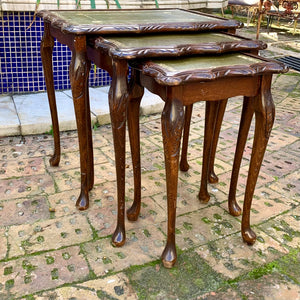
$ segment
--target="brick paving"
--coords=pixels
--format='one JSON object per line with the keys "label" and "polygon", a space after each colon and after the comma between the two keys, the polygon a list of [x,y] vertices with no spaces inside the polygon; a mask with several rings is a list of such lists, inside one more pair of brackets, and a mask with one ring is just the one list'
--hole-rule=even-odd
{"label": "brick paving", "polygon": [[[195,105],[191,128],[189,155],[190,170],[179,174],[177,221],[176,225],[178,254],[178,261],[173,269],[165,269],[159,259],[166,240],[166,196],[165,177],[159,114],[141,117],[142,157],[142,206],[140,218],[137,222],[126,221],[127,241],[122,248],[113,248],[110,241],[116,222],[116,188],[111,127],[106,125],[93,130],[95,162],[95,186],[90,193],[91,207],[86,211],[80,212],[75,209],[75,202],[79,193],[80,181],[77,133],[73,131],[62,133],[62,159],[59,167],[51,167],[48,161],[52,152],[53,142],[51,135],[20,136],[0,138],[0,299],[44,300],[49,299],[289,299],[300,299],[300,156],[299,115],[300,74],[295,72],[273,77],[273,97],[276,104],[276,119],[254,196],[251,222],[258,237],[253,247],[243,243],[240,232],[241,217],[230,216],[227,211],[227,194],[241,108],[242,98],[237,97],[229,101],[223,124],[216,156],[216,171],[220,179],[218,184],[210,185],[211,201],[205,204],[199,202],[197,198],[200,183],[204,118],[204,106],[202,102]],[[252,128],[242,164],[237,196],[238,202],[242,205],[253,132]],[[126,176],[126,204],[128,208],[133,198],[133,178],[129,149]]]}

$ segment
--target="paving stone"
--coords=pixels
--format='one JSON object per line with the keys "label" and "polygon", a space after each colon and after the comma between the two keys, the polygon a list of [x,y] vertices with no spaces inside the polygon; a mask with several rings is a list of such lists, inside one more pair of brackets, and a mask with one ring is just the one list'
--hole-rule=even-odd
{"label": "paving stone", "polygon": [[126,275],[121,273],[115,275],[107,277],[103,279],[94,280],[88,281],[78,285],[77,286],[90,288],[96,290],[97,294],[99,298],[105,298],[107,295],[116,299],[124,299],[133,300],[138,298],[131,285]]}
{"label": "paving stone", "polygon": [[287,147],[281,150],[285,151],[289,151],[288,152],[295,155],[295,157],[297,156],[299,151],[300,151],[300,142],[299,140],[287,146]]}
{"label": "paving stone", "polygon": [[241,233],[237,233],[215,241],[213,239],[209,239],[209,243],[206,245],[201,245],[194,250],[216,271],[232,279],[248,272],[254,268],[257,268],[282,256],[288,252],[281,244],[270,237],[260,230],[256,230],[257,240],[254,245],[249,246],[242,241]]}
{"label": "paving stone", "polygon": [[166,194],[165,169],[161,170],[160,170],[152,172],[148,172],[142,173],[141,178],[142,192],[142,196],[152,196],[159,193],[163,193]]}
{"label": "paving stone", "polygon": [[0,198],[3,200],[13,199],[32,196],[48,194],[54,193],[55,189],[54,186],[54,182],[51,176],[45,173],[45,174],[34,176],[29,176],[18,178],[2,179],[0,187]]}
{"label": "paving stone", "polygon": [[[48,300],[52,299],[59,300],[79,300],[83,299],[94,300],[99,300],[99,298],[95,289],[89,289],[85,288],[83,289],[79,287],[76,284],[76,286],[57,288],[54,290],[44,292],[37,295],[35,295],[30,299],[35,300]],[[27,300],[27,298],[21,298],[21,300]]]}
{"label": "paving stone", "polygon": [[199,148],[200,151],[202,151],[202,146],[203,142],[204,138],[204,118],[197,117],[195,121],[194,115],[193,114],[191,121],[189,136],[189,143],[190,143],[195,140],[198,141],[198,144],[201,145]]}
{"label": "paving stone", "polygon": [[102,149],[101,148],[108,145],[113,145],[112,134],[112,130],[110,125],[105,125],[107,126],[101,126],[92,130],[93,142],[93,147]]}
{"label": "paving stone", "polygon": [[254,300],[267,299],[265,300],[282,299],[299,299],[300,295],[300,287],[292,282],[287,282],[284,277],[277,274],[272,274],[270,275],[266,275],[258,279],[254,280],[246,280],[238,283],[237,288],[221,289],[221,291],[211,292],[198,297],[196,299],[215,300],[213,299],[223,300],[232,299],[241,300],[245,299]]}
{"label": "paving stone", "polygon": [[[141,209],[138,220],[134,222],[128,221],[126,225],[127,230],[128,229],[132,229],[141,228],[145,226],[154,225],[156,225],[160,223],[165,220],[167,216],[167,212],[161,207],[160,203],[158,203],[152,200],[152,198],[148,197],[144,197],[140,200],[142,201],[141,205]],[[129,207],[131,206],[131,202],[128,206]]]}
{"label": "paving stone", "polygon": [[[188,160],[189,165],[190,167],[188,171],[186,172],[180,171],[179,174],[179,180],[183,182],[188,186],[188,185],[192,186],[193,185],[197,187],[198,188],[200,188],[201,179],[202,165],[202,160],[198,159],[194,160]],[[219,178],[219,179],[223,178],[225,173],[226,175],[229,170],[231,175],[231,166],[228,164],[218,159],[215,160],[214,169],[216,174]],[[217,184],[209,184],[208,187],[210,189],[217,189],[220,184],[216,183]],[[223,185],[222,181],[220,180],[221,184],[222,185]]]}
{"label": "paving stone", "polygon": [[110,163],[104,163],[96,165],[95,166],[94,168],[95,178],[94,180],[95,184],[100,184],[105,181],[115,181],[116,179],[116,171],[115,166],[114,164],[109,162]]}
{"label": "paving stone", "polygon": [[[253,198],[251,209],[251,224],[256,225],[265,222],[271,218],[280,214],[290,209],[294,206],[293,202],[288,199],[284,198],[282,195],[275,192],[265,187],[262,187],[255,190],[255,194]],[[243,210],[244,195],[239,195],[236,199],[240,206]],[[224,202],[220,205],[226,210],[228,210],[227,202]],[[241,219],[241,217],[238,218]]]}
{"label": "paving stone", "polygon": [[[279,76],[278,77],[274,84],[274,88],[277,87],[281,90],[286,92],[289,93],[295,90],[299,82],[299,76],[291,76],[289,72],[288,74],[285,75],[283,74]],[[272,87],[273,89],[273,86]]]}
{"label": "paving stone", "polygon": [[6,256],[8,248],[6,233],[6,229],[5,228],[1,228],[2,227],[2,223],[1,225],[0,230],[0,245],[1,243],[0,252],[0,260],[4,259]]}
{"label": "paving stone", "polygon": [[299,205],[285,214],[280,215],[269,221],[259,226],[263,230],[275,239],[279,241],[282,245],[286,245],[295,248],[300,247],[300,207]]}
{"label": "paving stone", "polygon": [[59,166],[54,167],[50,166],[49,161],[49,160],[46,161],[46,165],[50,173],[58,172],[67,170],[74,169],[74,167],[78,166],[79,169],[80,165],[80,158],[79,151],[74,151],[76,152],[65,152],[61,153],[61,156]]}
{"label": "paving stone", "polygon": [[275,128],[279,130],[281,126],[282,127],[285,128],[286,121],[290,121],[289,120],[294,118],[297,116],[297,112],[295,111],[287,111],[283,108],[278,108],[276,105],[275,119],[272,132]]}
{"label": "paving stone", "polygon": [[[197,211],[192,213],[177,217],[176,222],[176,245],[181,249],[185,250],[198,245],[205,244],[210,241],[216,240],[240,231],[240,224],[234,217],[230,216],[227,212],[220,208],[216,206],[212,206]],[[166,233],[167,229],[167,223],[162,223],[161,227],[162,231]]]}
{"label": "paving stone", "polygon": [[269,185],[270,189],[274,190],[283,195],[287,198],[292,199],[299,202],[300,200],[300,172],[298,169],[297,171],[290,174],[283,178],[278,179],[273,182]]}
{"label": "paving stone", "polygon": [[[87,216],[90,222],[93,227],[97,232],[100,237],[104,237],[110,235],[114,232],[116,226],[117,216],[117,208],[116,187],[115,183],[104,183],[102,187],[96,190],[95,191],[94,201],[90,201],[93,203],[91,207],[87,212]],[[136,222],[126,222],[126,228],[127,230],[139,228],[143,227],[149,224],[157,224],[164,220],[165,220],[166,214],[164,210],[149,197],[142,197],[141,211],[139,218]],[[126,209],[130,207],[132,203],[132,196],[131,200],[126,202]]]}
{"label": "paving stone", "polygon": [[39,142],[39,146],[36,145],[32,146],[27,145],[26,142],[22,142],[10,145],[4,145],[0,146],[0,156],[1,160],[6,161],[17,160],[15,159],[21,160],[36,157],[42,157],[49,156],[52,154],[53,150],[53,146],[51,142],[50,141],[46,141],[44,142]]}
{"label": "paving stone", "polygon": [[0,163],[0,180],[6,178],[19,177],[31,175],[43,175],[45,174],[44,165],[44,159],[41,157],[37,158],[34,158],[18,160],[14,159],[15,160],[4,160],[6,161]]}
{"label": "paving stone", "polygon": [[161,118],[156,118],[158,119],[149,120],[149,121],[144,123],[144,126],[150,130],[152,134],[160,133],[159,134],[161,135],[162,130],[161,127]]}
{"label": "paving stone", "polygon": [[[214,191],[218,191],[219,190],[224,193],[228,197],[230,187],[231,177],[231,171],[219,175],[217,172],[217,174],[219,178],[219,182],[217,184],[211,185],[210,186]],[[247,181],[249,166],[243,166],[240,168],[236,194],[236,196],[244,195]],[[268,183],[272,182],[275,178],[267,174],[269,173],[264,172],[263,167],[259,173],[258,179],[256,185],[256,190],[261,187],[265,186]],[[256,191],[253,193],[256,194]]]}
{"label": "paving stone", "polygon": [[48,219],[50,215],[49,211],[49,207],[46,198],[42,196],[36,196],[29,199],[23,198],[15,200],[7,201],[0,201],[0,226],[20,225],[28,223],[33,223],[38,220],[43,219]]}
{"label": "paving stone", "polygon": [[0,295],[1,299],[14,299],[18,297],[56,287],[64,284],[87,279],[89,272],[88,266],[78,246],[77,246],[55,251],[48,252],[35,256],[30,256],[18,258],[18,259],[0,263],[0,283],[1,281]]}
{"label": "paving stone", "polygon": [[[213,185],[209,186],[209,192],[212,198],[206,203],[201,202],[198,197],[199,188],[185,182],[180,181],[178,185],[178,191],[176,207],[176,215],[180,215],[199,210],[204,208],[227,200],[227,196],[219,190],[215,189]],[[164,215],[167,216],[167,197],[166,193],[162,193],[156,195],[152,197],[156,203],[162,207],[164,212]]]}
{"label": "paving stone", "polygon": [[9,146],[20,143],[22,141],[23,137],[22,137],[18,135],[19,136],[11,136],[5,137],[1,136],[0,139],[0,146]]}
{"label": "paving stone", "polygon": [[280,103],[278,106],[278,108],[283,108],[283,106],[285,110],[298,111],[300,110],[299,98],[297,97],[289,97],[287,98],[281,102]]}
{"label": "paving stone", "polygon": [[157,120],[161,120],[161,114],[152,114],[154,115],[141,116],[140,114],[140,124],[147,123],[150,121]]}
{"label": "paving stone", "polygon": [[240,296],[238,291],[237,291],[232,288],[224,289],[224,288],[220,290],[222,291],[215,291],[209,292],[197,297],[196,299],[215,300],[213,299],[223,300],[232,299],[239,300],[243,300],[242,296]]}
{"label": "paving stone", "polygon": [[231,120],[230,124],[231,126],[227,129],[221,131],[219,137],[218,144],[218,148],[221,149],[226,149],[231,145],[236,145],[236,143],[238,135],[238,131],[239,127],[238,128],[239,121],[236,121],[235,125],[234,123],[233,125]]}
{"label": "paving stone", "polygon": [[139,298],[150,299],[194,299],[198,296],[217,289],[224,284],[224,277],[213,270],[202,258],[192,251],[185,251],[178,256],[178,261],[172,269],[165,269],[160,263],[153,265],[147,266],[139,270],[130,269],[126,271],[131,283]]}
{"label": "paving stone", "polygon": [[300,295],[300,289],[299,285],[294,284],[291,282],[287,282],[284,277],[276,274],[270,274],[272,275],[267,275],[263,277],[258,280],[251,280],[245,281],[239,284],[240,293],[246,297],[250,300],[267,299],[265,300],[280,299],[299,299]]}
{"label": "paving stone", "polygon": [[[80,158],[79,151],[75,151],[77,152],[65,152],[61,153],[61,156],[59,166],[54,167],[49,165],[49,160],[46,160],[46,166],[50,174],[51,173],[58,172],[73,169],[77,166],[79,170],[80,166]],[[94,149],[93,153],[94,153],[93,161],[95,166],[102,163],[106,163],[107,161],[105,157],[103,155],[98,149]]]}
{"label": "paving stone", "polygon": [[[48,196],[49,206],[52,210],[51,214],[55,216],[57,218],[75,214],[78,214],[78,211],[75,205],[78,197],[79,197],[80,193],[80,189],[73,189],[66,191],[62,192],[53,194]],[[91,196],[92,191],[88,194]]]}
{"label": "paving stone", "polygon": [[137,228],[133,230],[126,230],[126,243],[121,247],[113,247],[111,244],[111,238],[100,239],[100,240],[93,242],[84,244],[84,250],[90,266],[97,276],[102,276],[110,272],[114,272],[122,270],[134,265],[141,265],[151,261],[159,259],[165,244],[165,236],[154,226],[149,226],[142,228]]}
{"label": "paving stone", "polygon": [[100,150],[102,154],[103,155],[107,157],[110,161],[115,161],[115,156],[114,149],[112,145],[107,145],[102,147],[101,146]]}
{"label": "paving stone", "polygon": [[285,126],[283,128],[284,131],[288,133],[292,133],[295,136],[299,138],[300,136],[300,127],[299,123],[298,116],[295,116],[294,118],[287,121]]}
{"label": "paving stone", "polygon": [[[298,136],[297,131],[299,134],[299,130],[297,130],[298,124],[297,119],[298,121],[297,112],[298,111],[287,111],[283,108],[277,108],[276,106],[276,110],[275,119],[272,132],[275,130]],[[272,138],[272,134],[271,132],[271,136]]]}
{"label": "paving stone", "polygon": [[297,137],[296,137],[291,134],[283,133],[283,130],[281,129],[285,128],[281,125],[280,126],[278,129],[274,129],[271,131],[271,135],[269,139],[268,146],[268,150],[272,151],[277,151],[286,146],[293,143],[297,140]]}
{"label": "paving stone", "polygon": [[146,138],[151,142],[149,143],[153,143],[155,147],[156,145],[158,148],[163,150],[163,144],[162,137],[161,133],[159,134],[154,134]]}
{"label": "paving stone", "polygon": [[147,115],[157,113],[161,113],[163,110],[165,104],[163,100],[157,95],[152,93],[146,89],[145,89],[143,97],[141,101],[140,112],[140,114]]}
{"label": "paving stone", "polygon": [[65,218],[46,220],[32,224],[26,224],[10,227],[8,234],[8,241],[11,247],[10,248],[9,256],[11,257],[43,251],[55,249],[92,240],[92,231],[88,222],[85,216],[77,214]]}
{"label": "paving stone", "polygon": [[[27,135],[22,137],[22,143],[23,143],[28,146],[34,146],[38,147],[40,142],[41,143],[46,142],[50,143],[48,144],[53,146],[54,140],[53,136],[50,134],[42,134],[38,135]],[[77,131],[73,130],[74,131],[60,131],[60,140],[63,146],[64,145],[73,145],[77,143],[78,144],[77,138],[78,136]]]}
{"label": "paving stone", "polygon": [[[224,162],[228,163],[231,167],[232,169],[236,148],[236,142],[232,143],[227,146],[225,141],[222,147],[217,146],[217,149],[216,158]],[[240,165],[249,165],[250,159],[251,157],[253,140],[252,137],[251,137],[246,144],[243,154],[242,160],[242,164]]]}
{"label": "paving stone", "polygon": [[140,146],[141,156],[147,153],[158,152],[162,152],[163,154],[163,145],[162,140],[160,145],[158,142],[154,137],[157,138],[158,135],[153,136],[152,134],[151,136],[147,137],[141,139],[140,144]]}
{"label": "paving stone", "polygon": [[[160,170],[164,171],[165,169],[165,162],[164,155],[163,151],[154,151],[156,152],[147,153],[143,153],[141,157],[141,168],[142,172],[147,172]],[[131,160],[130,163],[131,165]]]}
{"label": "paving stone", "polygon": [[56,171],[55,172],[56,168],[52,174],[53,179],[58,190],[59,191],[71,190],[80,188],[80,169],[79,165],[76,169],[72,169],[64,171]]}
{"label": "paving stone", "polygon": [[[59,191],[62,191],[70,189],[77,189],[81,186],[80,179],[81,181],[80,171],[80,167],[78,164],[78,168],[72,169],[68,169],[64,171],[60,171],[60,168],[54,168],[52,175],[57,187]],[[115,166],[110,162],[108,163],[94,164],[94,184],[97,185],[102,183],[106,181],[115,181],[116,179],[115,170]],[[74,164],[71,165],[74,167]]]}
{"label": "paving stone", "polygon": [[[0,146],[0,154],[2,155],[2,159],[27,159],[33,157],[50,157],[53,153],[54,146],[53,137],[49,135],[35,135],[31,136],[26,136],[10,144],[10,148],[5,145]],[[77,136],[74,138],[67,136],[60,132],[60,143],[62,151],[78,151],[78,143]]]}
{"label": "paving stone", "polygon": [[300,162],[296,160],[295,162],[295,156],[285,151],[278,151],[275,153],[266,153],[266,154],[262,163],[262,172],[264,172],[272,176],[281,177],[284,175],[288,174],[300,169]]}
{"label": "paving stone", "polygon": [[[243,97],[241,96],[236,96],[238,97],[234,97],[230,98],[228,102],[227,101],[226,111],[225,113],[232,110],[236,110],[241,112],[243,101]],[[226,113],[225,116],[226,118]]]}
{"label": "paving stone", "polygon": [[116,221],[117,217],[117,207],[116,188],[114,183],[107,183],[102,186],[102,188],[96,191],[96,195],[95,200],[90,202],[92,203],[90,208],[87,212],[87,216],[91,225],[92,225],[99,237],[105,237],[112,234],[115,228]]}

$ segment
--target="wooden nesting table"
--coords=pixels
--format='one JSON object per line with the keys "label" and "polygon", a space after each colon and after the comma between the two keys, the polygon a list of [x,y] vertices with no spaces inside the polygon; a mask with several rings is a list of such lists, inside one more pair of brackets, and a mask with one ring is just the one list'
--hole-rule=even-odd
{"label": "wooden nesting table", "polygon": [[[166,103],[162,119],[166,163],[168,203],[168,242],[162,257],[165,266],[170,267],[175,263],[176,257],[174,227],[175,229],[175,215],[179,144],[183,123],[183,106],[187,107],[186,128],[188,133],[188,120],[191,116],[192,104],[197,101],[207,101],[206,116],[206,123],[210,124],[222,119],[221,107],[225,107],[227,98],[236,95],[244,95],[243,126],[239,138],[232,187],[237,179],[240,160],[242,156],[244,141],[253,112],[258,116],[261,130],[256,134],[254,147],[258,149],[257,154],[253,153],[251,161],[256,161],[250,166],[245,202],[248,206],[244,207],[245,211],[249,211],[259,168],[273,120],[272,99],[270,95],[271,74],[283,71],[283,65],[265,61],[249,56],[219,56],[219,66],[211,70],[203,65],[209,57],[195,58],[191,56],[246,51],[254,53],[266,47],[263,42],[249,40],[226,33],[217,33],[221,31],[234,32],[241,24],[237,22],[194,12],[176,9],[170,10],[74,11],[40,12],[39,16],[44,18],[45,30],[41,46],[41,52],[53,125],[55,152],[49,163],[54,166],[59,164],[60,154],[59,132],[52,72],[52,54],[55,38],[72,49],[72,58],[70,66],[70,78],[78,131],[81,177],[81,192],[75,205],[81,210],[88,208],[89,204],[88,192],[93,186],[94,171],[88,87],[88,77],[91,60],[99,67],[108,71],[112,78],[109,94],[109,102],[115,153],[118,201],[118,222],[112,239],[113,245],[122,246],[125,241],[125,132],[127,116],[133,159],[135,179],[135,192],[133,206],[126,212],[129,220],[137,220],[140,208],[140,164],[138,118],[139,107],[144,85],[151,91],[160,95]],[[141,63],[135,60],[177,57],[185,55],[184,59],[176,60],[174,67],[179,72],[172,73],[168,68],[173,62],[167,62],[165,70],[158,61]],[[205,138],[204,165],[212,161],[210,153],[214,147],[209,137]],[[242,229],[244,240],[252,243],[256,238],[245,220]],[[207,195],[206,185],[208,168],[203,169],[200,194]],[[128,62],[133,68],[131,80],[128,85]],[[196,59],[199,68],[192,68],[189,59]],[[177,76],[184,64],[186,76]],[[233,199],[229,207],[238,209]],[[185,146],[186,150],[188,134],[185,134]],[[206,137],[210,135],[207,131],[210,125],[206,125]],[[257,136],[265,138],[257,143]],[[214,141],[218,140],[218,134],[214,134]],[[202,74],[199,78],[199,70],[204,68]],[[186,158],[182,168],[186,170]],[[247,212],[243,218],[247,219]]]}
{"label": "wooden nesting table", "polygon": [[[117,76],[118,80],[112,83],[111,88],[120,95],[120,105],[130,105],[127,111],[129,134],[131,144],[134,176],[134,201],[132,206],[127,212],[127,218],[132,221],[137,220],[140,210],[141,202],[140,163],[138,122],[139,118],[139,107],[141,99],[143,95],[143,87],[136,82],[136,75],[133,69],[131,80],[127,88],[127,76],[123,77],[128,71],[128,62],[132,62],[138,59],[142,59],[160,57],[170,57],[202,55],[207,54],[216,54],[246,50],[256,52],[260,49],[265,48],[265,44],[259,41],[253,41],[230,34],[210,32],[211,33],[186,33],[151,35],[145,35],[138,37],[110,36],[102,37],[95,39],[90,39],[87,50],[88,56],[98,67],[106,69],[113,78]],[[121,246],[125,243],[125,213],[124,180],[121,176],[117,178],[118,192],[122,193],[118,200],[118,217],[117,226],[112,239],[114,245]],[[116,160],[124,155],[124,148],[123,140],[117,139],[114,135],[115,150]],[[126,104],[123,97],[124,93],[128,93],[128,98]],[[112,123],[119,124],[124,121],[123,117],[122,120],[114,121]],[[120,87],[114,86],[123,82],[121,93]],[[222,119],[222,115],[216,115],[214,119]],[[108,56],[111,57],[110,62],[104,58]],[[116,71],[115,67],[119,65],[120,71]],[[214,140],[218,140],[218,134],[215,134]],[[119,112],[114,114],[120,118]],[[191,104],[188,111],[191,113]],[[121,171],[117,169],[117,174]],[[179,62],[184,58],[180,58]]]}

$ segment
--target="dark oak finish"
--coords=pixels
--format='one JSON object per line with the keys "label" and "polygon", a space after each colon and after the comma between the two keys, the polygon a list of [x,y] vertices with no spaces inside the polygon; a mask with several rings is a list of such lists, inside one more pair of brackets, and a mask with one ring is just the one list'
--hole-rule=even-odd
{"label": "dark oak finish", "polygon": [[[244,95],[244,104],[240,127],[229,195],[229,210],[231,214],[236,215],[240,212],[235,199],[236,186],[241,159],[253,113],[255,113],[256,121],[253,146],[245,194],[242,221],[242,235],[245,242],[252,245],[257,237],[250,226],[250,211],[254,190],[274,119],[275,110],[270,89],[271,85],[272,74],[286,72],[287,68],[281,63],[260,58],[252,55],[231,54],[217,57],[187,58],[180,60],[158,60],[142,62],[135,62],[131,64],[138,76],[136,82],[158,95],[166,102],[162,115],[162,129],[165,157],[168,209],[168,225],[167,242],[162,255],[162,260],[165,267],[172,267],[176,261],[175,232],[176,206],[179,156],[181,135],[184,124],[183,106],[187,106],[189,110],[192,104],[199,101],[206,101],[205,138],[204,142],[201,184],[199,195],[200,200],[205,201],[209,200],[207,189],[208,172],[210,168],[209,155],[213,146],[213,136],[215,128],[219,126],[216,122],[215,115],[222,112],[227,99],[234,96]],[[133,152],[135,147],[131,147]]]}

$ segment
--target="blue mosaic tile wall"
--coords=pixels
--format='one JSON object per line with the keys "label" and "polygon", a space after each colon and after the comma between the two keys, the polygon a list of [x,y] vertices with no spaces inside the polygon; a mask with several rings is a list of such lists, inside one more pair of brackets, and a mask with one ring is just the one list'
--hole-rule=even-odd
{"label": "blue mosaic tile wall", "polygon": [[[44,91],[46,90],[40,54],[40,43],[43,33],[43,21],[37,18],[30,28],[28,28],[32,22],[34,13],[32,12],[3,12],[2,19],[0,16],[0,60],[1,64],[0,81],[0,94],[10,94],[34,92]],[[53,55],[53,67],[55,86],[55,90],[69,89],[70,85],[68,72],[71,58],[71,52],[65,45],[61,45],[56,40]],[[110,84],[110,78],[107,72],[98,68],[95,71],[92,65],[89,81],[90,86],[104,86]]]}

